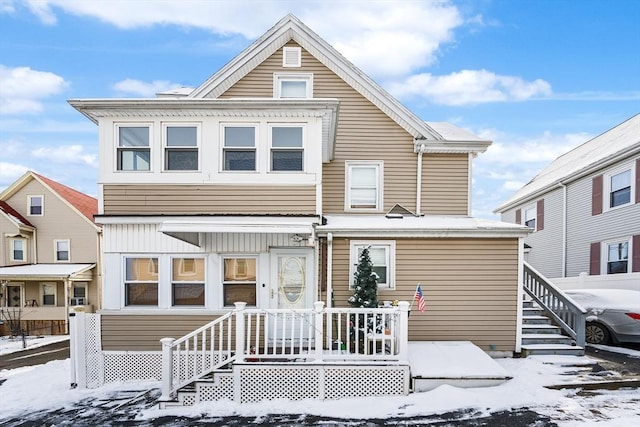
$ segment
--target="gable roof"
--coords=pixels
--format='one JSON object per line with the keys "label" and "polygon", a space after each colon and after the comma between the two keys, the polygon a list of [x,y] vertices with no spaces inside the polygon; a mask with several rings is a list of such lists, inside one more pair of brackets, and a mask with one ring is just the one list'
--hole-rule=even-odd
{"label": "gable roof", "polygon": [[640,114],[637,114],[611,129],[558,157],[501,205],[494,210],[494,212],[502,212],[538,196],[548,191],[556,185],[568,183],[610,165],[635,153],[640,153]]}
{"label": "gable roof", "polygon": [[[292,14],[288,14],[258,39],[187,96],[191,98],[217,98],[288,42],[293,40],[353,88],[387,115],[410,134],[421,144],[429,146],[429,142],[447,141],[446,137],[439,133],[409,110],[308,27]],[[475,137],[467,141],[471,151],[484,152],[491,142]],[[416,151],[421,147],[416,145]]]}
{"label": "gable roof", "polygon": [[0,200],[0,212],[3,214],[12,222],[18,227],[26,226],[33,227],[31,223],[18,212],[11,207],[6,201]]}
{"label": "gable roof", "polygon": [[98,229],[100,228],[95,224],[94,217],[98,212],[98,203],[97,199],[36,173],[32,171],[28,171],[0,194],[0,200],[7,198],[23,187],[32,180],[36,180],[49,189],[52,193],[56,195],[78,213],[89,221]]}

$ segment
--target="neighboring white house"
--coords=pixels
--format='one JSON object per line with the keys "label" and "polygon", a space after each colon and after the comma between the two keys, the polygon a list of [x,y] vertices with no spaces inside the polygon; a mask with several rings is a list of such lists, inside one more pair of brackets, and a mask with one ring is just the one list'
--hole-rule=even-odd
{"label": "neighboring white house", "polygon": [[525,260],[562,288],[593,287],[612,287],[640,289],[640,113],[615,127],[559,157],[496,209],[504,221],[527,225],[534,230],[525,240]]}

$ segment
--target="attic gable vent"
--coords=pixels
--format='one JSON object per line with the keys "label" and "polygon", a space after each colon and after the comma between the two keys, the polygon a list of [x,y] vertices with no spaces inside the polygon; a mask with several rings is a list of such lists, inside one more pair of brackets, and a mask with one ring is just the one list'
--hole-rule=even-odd
{"label": "attic gable vent", "polygon": [[283,67],[301,67],[301,47],[283,47]]}

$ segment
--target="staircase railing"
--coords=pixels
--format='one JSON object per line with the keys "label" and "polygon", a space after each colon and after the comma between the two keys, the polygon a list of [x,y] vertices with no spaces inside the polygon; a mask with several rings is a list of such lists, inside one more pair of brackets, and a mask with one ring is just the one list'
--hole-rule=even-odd
{"label": "staircase railing", "polygon": [[557,324],[562,330],[575,340],[576,345],[584,347],[585,343],[585,326],[586,310],[574,301],[530,265],[524,262],[524,290]]}

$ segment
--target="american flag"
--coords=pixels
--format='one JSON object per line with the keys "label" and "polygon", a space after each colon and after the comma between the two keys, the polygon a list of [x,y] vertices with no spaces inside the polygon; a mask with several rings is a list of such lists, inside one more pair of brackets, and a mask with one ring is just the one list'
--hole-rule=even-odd
{"label": "american flag", "polygon": [[426,306],[426,301],[424,295],[422,291],[421,284],[418,284],[416,290],[415,294],[415,298],[418,302],[418,307],[419,311],[423,312],[425,310]]}

